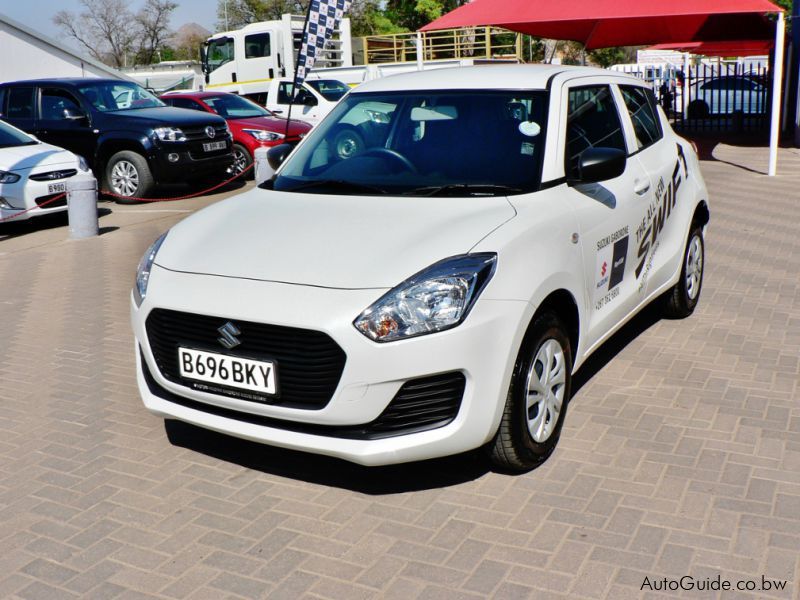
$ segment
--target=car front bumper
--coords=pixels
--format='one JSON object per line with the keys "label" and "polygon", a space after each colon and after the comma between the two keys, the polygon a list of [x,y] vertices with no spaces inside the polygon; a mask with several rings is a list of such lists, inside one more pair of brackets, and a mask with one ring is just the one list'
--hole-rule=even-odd
{"label": "car front bumper", "polygon": [[[532,311],[528,302],[478,300],[465,322],[452,330],[384,344],[374,343],[358,332],[351,323],[360,312],[382,295],[385,290],[343,290],[179,273],[153,267],[148,296],[138,309],[132,300],[132,322],[137,342],[137,380],[145,406],[153,413],[242,438],[288,448],[333,456],[365,465],[391,464],[454,454],[479,447],[490,440],[498,427],[519,345]],[[309,410],[234,398],[201,391],[166,378],[158,368],[145,325],[149,312],[154,308],[217,316],[220,322],[260,322],[324,332],[340,346],[347,358],[339,382],[329,402],[319,409]],[[461,373],[466,381],[458,412],[448,424],[432,429],[371,439],[339,435],[340,430],[375,421],[407,382],[436,374]],[[208,351],[222,351],[222,345]]]}
{"label": "car front bumper", "polygon": [[[46,214],[62,212],[67,210],[66,197],[55,198],[65,192],[50,193],[49,185],[59,184],[64,186],[69,178],[49,181],[37,181],[29,179],[29,175],[44,172],[68,168],[77,169],[77,165],[58,165],[22,171],[14,171],[21,175],[20,181],[10,184],[0,184],[0,220],[19,221]],[[44,204],[40,208],[39,204]]]}

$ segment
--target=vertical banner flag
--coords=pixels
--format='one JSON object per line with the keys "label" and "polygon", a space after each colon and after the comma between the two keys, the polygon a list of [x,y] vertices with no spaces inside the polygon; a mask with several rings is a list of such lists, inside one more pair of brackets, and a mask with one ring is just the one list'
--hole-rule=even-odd
{"label": "vertical banner flag", "polygon": [[325,45],[349,8],[352,0],[311,0],[305,29],[298,57],[294,83],[294,89],[301,85],[317,59],[322,53]]}

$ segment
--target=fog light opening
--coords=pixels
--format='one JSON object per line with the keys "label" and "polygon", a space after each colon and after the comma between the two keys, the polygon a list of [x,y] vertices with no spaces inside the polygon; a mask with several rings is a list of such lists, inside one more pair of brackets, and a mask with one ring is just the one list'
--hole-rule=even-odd
{"label": "fog light opening", "polygon": [[5,209],[14,209],[16,208],[11,205],[10,205],[6,199],[2,197],[0,197],[0,208]]}
{"label": "fog light opening", "polygon": [[169,153],[167,157],[169,161],[173,163],[178,162],[179,158],[179,154],[177,153]]}

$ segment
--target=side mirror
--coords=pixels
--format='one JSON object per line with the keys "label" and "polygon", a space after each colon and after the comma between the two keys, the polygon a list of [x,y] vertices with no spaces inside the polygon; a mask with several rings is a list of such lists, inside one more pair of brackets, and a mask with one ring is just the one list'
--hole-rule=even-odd
{"label": "side mirror", "polygon": [[78,109],[67,107],[69,108],[64,108],[62,114],[64,119],[72,121],[77,121],[84,120],[87,118],[85,113]]}
{"label": "side mirror", "polygon": [[302,99],[302,104],[310,107],[315,106],[318,104],[317,100],[313,95],[309,94],[306,94]]}
{"label": "side mirror", "polygon": [[277,170],[294,148],[294,145],[286,143],[270,148],[267,153],[267,160],[270,166],[273,170]]}
{"label": "side mirror", "polygon": [[584,151],[578,156],[577,177],[569,182],[573,184],[582,183],[594,183],[613,179],[623,174],[625,170],[627,157],[625,152],[616,148],[596,147]]}

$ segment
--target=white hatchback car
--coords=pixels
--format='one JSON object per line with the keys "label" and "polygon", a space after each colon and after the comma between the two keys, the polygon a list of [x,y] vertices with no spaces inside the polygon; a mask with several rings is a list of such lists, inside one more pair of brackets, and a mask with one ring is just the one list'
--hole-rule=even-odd
{"label": "white hatchback car", "polygon": [[[543,65],[458,68],[401,75],[367,83],[352,91],[290,155],[267,185],[197,212],[157,240],[141,260],[132,297],[132,321],[137,343],[138,384],[146,407],[154,413],[243,438],[373,465],[425,459],[486,446],[498,466],[525,471],[543,461],[555,447],[564,421],[573,373],[602,343],[650,301],[659,297],[669,315],[683,317],[694,311],[702,286],[705,227],[709,218],[706,190],[693,147],[673,132],[651,93],[639,80],[597,69]],[[342,130],[353,130],[365,144],[358,152],[341,155],[333,143]],[[284,159],[289,150],[281,146],[270,150],[273,164]]]}
{"label": "white hatchback car", "polygon": [[89,167],[85,160],[69,151],[41,142],[7,123],[0,121],[0,222],[24,220],[39,215],[63,211],[67,209],[66,197],[62,197],[66,191],[66,180],[80,172],[89,172]]}

